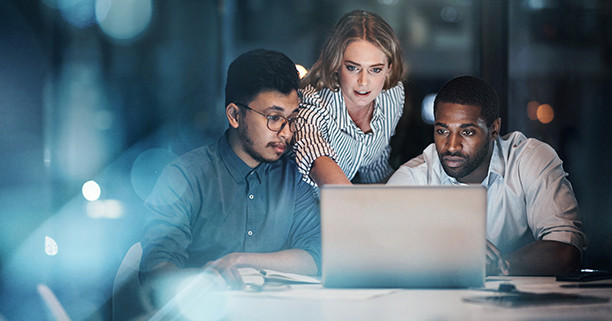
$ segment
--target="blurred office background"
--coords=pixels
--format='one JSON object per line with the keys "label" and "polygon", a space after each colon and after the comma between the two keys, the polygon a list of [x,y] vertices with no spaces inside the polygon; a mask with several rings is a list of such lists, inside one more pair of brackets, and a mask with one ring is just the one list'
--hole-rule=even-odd
{"label": "blurred office background", "polygon": [[253,48],[279,49],[305,68],[311,67],[328,32],[343,13],[359,8],[379,13],[391,24],[401,39],[407,64],[405,112],[393,140],[392,165],[396,167],[416,155],[432,140],[432,127],[427,122],[427,103],[443,83],[455,75],[472,74],[484,77],[496,87],[502,99],[503,131],[518,130],[551,144],[561,156],[580,203],[584,227],[591,241],[583,259],[586,267],[612,269],[612,185],[610,123],[612,104],[612,2],[603,0],[362,0],[358,1],[326,0],[299,1],[295,0],[0,0],[0,286],[0,320],[44,320],[46,313],[35,287],[44,283],[52,289],[73,320],[109,320],[112,280],[126,250],[139,239],[145,213],[142,204],[162,167],[174,157],[203,144],[213,143],[226,127],[223,91],[226,67],[238,54]]}

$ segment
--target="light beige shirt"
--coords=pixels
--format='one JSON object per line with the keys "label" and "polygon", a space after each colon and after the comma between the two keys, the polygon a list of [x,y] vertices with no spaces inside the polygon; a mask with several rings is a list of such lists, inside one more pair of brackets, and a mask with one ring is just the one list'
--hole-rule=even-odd
{"label": "light beige shirt", "polygon": [[[487,188],[487,238],[504,253],[512,252],[536,240],[553,240],[573,245],[582,251],[586,249],[586,237],[581,229],[582,223],[579,216],[578,207],[572,187],[562,166],[562,162],[552,147],[536,139],[526,138],[521,132],[513,132],[496,140],[487,176],[481,184]],[[434,145],[431,144],[417,157],[402,165],[391,177],[388,184],[399,185],[442,185],[461,184],[455,178],[448,176],[442,167]]]}

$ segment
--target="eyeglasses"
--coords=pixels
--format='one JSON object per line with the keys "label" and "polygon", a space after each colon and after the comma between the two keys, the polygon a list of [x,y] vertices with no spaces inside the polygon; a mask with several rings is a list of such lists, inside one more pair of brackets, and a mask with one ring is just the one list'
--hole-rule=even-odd
{"label": "eyeglasses", "polygon": [[300,130],[303,126],[305,122],[304,118],[297,116],[291,116],[287,118],[282,115],[278,114],[273,114],[267,115],[253,109],[247,105],[240,103],[235,102],[236,105],[243,107],[259,114],[267,118],[267,125],[268,129],[274,132],[280,132],[288,122],[289,126],[289,130],[294,133]]}

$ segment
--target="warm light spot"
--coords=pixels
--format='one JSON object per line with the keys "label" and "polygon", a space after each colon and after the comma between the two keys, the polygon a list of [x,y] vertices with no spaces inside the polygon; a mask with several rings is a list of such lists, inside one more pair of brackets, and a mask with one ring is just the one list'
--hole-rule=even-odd
{"label": "warm light spot", "polygon": [[537,120],[537,109],[540,104],[539,102],[534,100],[535,101],[532,101],[528,102],[527,107],[527,114],[529,119],[532,120]]}
{"label": "warm light spot", "polygon": [[308,72],[308,70],[304,67],[302,65],[296,64],[296,69],[298,70],[299,78],[302,79]]}
{"label": "warm light spot", "polygon": [[101,190],[99,185],[95,182],[95,181],[91,180],[83,184],[82,191],[83,197],[89,201],[94,201],[98,200],[101,194]]}
{"label": "warm light spot", "polygon": [[537,118],[541,123],[546,124],[550,123],[554,118],[554,111],[551,105],[547,104],[541,104],[537,109],[537,113],[536,111]]}
{"label": "warm light spot", "polygon": [[59,250],[56,241],[52,238],[48,236],[45,236],[45,240],[44,244],[45,254],[49,256],[53,256],[57,255]]}

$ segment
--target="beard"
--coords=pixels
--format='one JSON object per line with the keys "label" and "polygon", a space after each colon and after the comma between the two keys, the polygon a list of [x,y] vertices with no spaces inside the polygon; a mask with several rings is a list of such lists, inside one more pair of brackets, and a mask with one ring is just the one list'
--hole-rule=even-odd
{"label": "beard", "polygon": [[[255,142],[252,137],[248,127],[247,122],[241,122],[238,128],[239,139],[243,142],[243,146],[246,153],[252,158],[257,161],[261,163],[269,163],[277,161],[281,155],[274,157],[266,157],[256,150]],[[265,147],[262,147],[264,150],[275,145],[272,143],[267,143]]]}
{"label": "beard", "polygon": [[[459,152],[457,153],[447,152],[441,155],[439,154],[438,156],[444,170],[448,175],[457,179],[460,179],[472,173],[480,164],[486,160],[491,142],[492,141],[487,141],[477,153],[472,157]],[[445,156],[454,156],[461,157],[465,160],[464,164],[458,167],[448,167],[442,158]]]}

